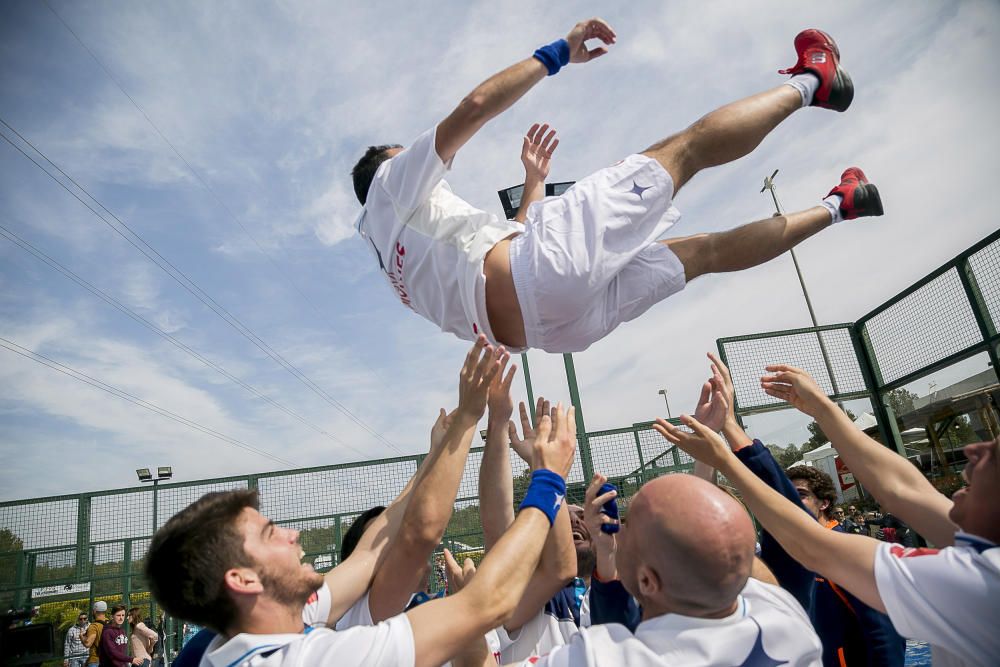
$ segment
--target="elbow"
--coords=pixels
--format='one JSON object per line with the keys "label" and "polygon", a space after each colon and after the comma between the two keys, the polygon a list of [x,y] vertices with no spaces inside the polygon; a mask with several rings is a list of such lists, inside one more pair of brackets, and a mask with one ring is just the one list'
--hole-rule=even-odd
{"label": "elbow", "polygon": [[457,109],[458,113],[468,122],[475,124],[481,124],[488,120],[487,105],[486,95],[477,90],[472,92],[462,100]]}

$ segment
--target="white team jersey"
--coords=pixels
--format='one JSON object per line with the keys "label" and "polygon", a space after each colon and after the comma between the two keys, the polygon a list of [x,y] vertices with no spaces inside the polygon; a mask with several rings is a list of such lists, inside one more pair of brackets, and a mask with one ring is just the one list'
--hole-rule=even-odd
{"label": "white team jersey", "polygon": [[524,665],[548,665],[562,667],[643,667],[720,665],[731,666],[786,665],[790,667],[821,666],[821,645],[803,609],[793,597],[781,588],[750,579],[738,599],[738,608],[731,616],[718,619],[707,619],[671,614],[662,615],[642,622],[633,634],[620,624],[597,625],[581,631],[565,646],[557,648],[546,656],[525,661]]}
{"label": "white team jersey", "polygon": [[515,631],[509,632],[502,627],[497,629],[500,645],[500,664],[518,663],[533,656],[542,655],[568,643],[581,629],[590,626],[589,595],[589,587],[582,597],[579,614],[580,622],[579,628],[573,615],[573,586],[565,587],[549,601],[538,614]]}
{"label": "white team jersey", "polygon": [[495,343],[486,315],[484,258],[495,243],[521,230],[517,223],[501,220],[495,215],[475,208],[451,192],[443,177],[450,166],[442,162],[435,149],[436,127],[416,138],[413,144],[380,166],[370,187],[364,208],[355,225],[374,253],[381,269],[402,303],[446,331],[468,340],[474,340],[479,332]]}
{"label": "white team jersey", "polygon": [[374,625],[370,609],[369,602],[370,590],[356,602],[335,624],[335,629],[339,631],[346,630],[353,627]]}
{"label": "white team jersey", "polygon": [[887,613],[898,632],[905,637],[927,641],[931,646],[934,666],[998,664],[1000,657],[1000,545],[960,532],[955,535],[955,546],[942,549],[913,549],[890,543],[881,544],[876,554],[874,573],[879,594],[885,605]]}
{"label": "white team jersey", "polygon": [[[201,658],[200,667],[291,667],[333,664],[346,667],[403,666],[414,665],[415,657],[412,631],[405,615],[400,615],[380,624],[341,631],[333,631],[324,627],[330,612],[331,594],[325,583],[309,600],[303,609],[302,617],[306,627],[306,632],[293,634],[258,635],[242,633],[227,641],[221,635],[214,638]],[[367,604],[367,596],[361,600]]]}

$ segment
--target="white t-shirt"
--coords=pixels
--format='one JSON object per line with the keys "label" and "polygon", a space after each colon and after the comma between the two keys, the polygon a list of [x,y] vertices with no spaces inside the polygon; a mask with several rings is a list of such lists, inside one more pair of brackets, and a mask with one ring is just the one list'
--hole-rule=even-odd
{"label": "white t-shirt", "polygon": [[927,641],[931,645],[933,665],[988,665],[1000,662],[1000,546],[980,538],[960,532],[955,534],[955,546],[942,549],[906,548],[898,544],[883,543],[876,553],[874,572],[879,595],[885,604],[887,613],[898,632],[905,637]]}
{"label": "white t-shirt", "polygon": [[377,625],[340,631],[333,631],[324,627],[330,610],[331,594],[325,583],[309,600],[303,609],[303,621],[306,625],[306,632],[294,634],[259,635],[242,633],[227,641],[222,635],[216,636],[207,648],[200,663],[200,667],[290,667],[334,664],[345,667],[406,666],[415,664],[415,652],[412,631],[407,617],[402,614]]}
{"label": "white t-shirt", "polygon": [[345,613],[335,624],[335,629],[339,631],[346,630],[353,627],[374,625],[370,610],[369,601],[370,591],[363,596],[350,608]]}
{"label": "white t-shirt", "polygon": [[577,626],[572,610],[574,590],[572,585],[562,589],[540,610],[538,614],[515,631],[508,632],[502,627],[497,629],[500,645],[500,664],[519,663],[533,656],[543,655],[558,647],[567,644],[583,628],[590,627],[589,588],[585,592],[580,603],[580,627]]}
{"label": "white t-shirt", "polygon": [[496,215],[475,208],[453,193],[442,177],[450,167],[442,162],[435,149],[436,127],[425,132],[403,151],[381,164],[370,187],[365,206],[356,223],[356,228],[372,250],[381,269],[403,304],[448,332],[473,341],[480,332],[495,342],[486,315],[484,257],[496,243],[521,229],[517,223],[500,220]]}
{"label": "white t-shirt", "polygon": [[522,663],[563,667],[619,667],[661,667],[667,665],[787,665],[791,667],[820,667],[822,648],[805,612],[795,599],[781,588],[750,579],[738,599],[738,608],[732,615],[719,619],[707,619],[671,614],[662,615],[642,622],[633,634],[620,624],[597,625],[581,631],[565,646],[557,648],[546,656]]}

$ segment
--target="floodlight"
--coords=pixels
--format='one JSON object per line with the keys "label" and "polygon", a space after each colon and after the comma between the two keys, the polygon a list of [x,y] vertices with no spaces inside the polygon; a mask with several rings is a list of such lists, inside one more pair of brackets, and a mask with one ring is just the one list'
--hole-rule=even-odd
{"label": "floodlight", "polygon": [[545,196],[560,196],[576,183],[571,181],[569,182],[547,183],[545,187]]}
{"label": "floodlight", "polygon": [[172,477],[172,466],[159,466],[157,469],[157,479],[168,479]]}
{"label": "floodlight", "polygon": [[152,480],[152,476],[151,472],[149,468],[139,468],[141,469],[136,469],[136,473],[140,482],[146,482]]}
{"label": "floodlight", "polygon": [[504,210],[505,216],[508,220],[512,220],[516,214],[520,206],[525,186],[522,184],[497,191]]}

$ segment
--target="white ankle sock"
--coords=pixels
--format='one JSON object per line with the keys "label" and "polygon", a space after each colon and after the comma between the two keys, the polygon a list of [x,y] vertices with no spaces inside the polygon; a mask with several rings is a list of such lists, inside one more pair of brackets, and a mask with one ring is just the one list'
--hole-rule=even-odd
{"label": "white ankle sock", "polygon": [[820,85],[820,79],[814,74],[809,72],[792,76],[785,84],[790,86],[798,90],[802,98],[802,106],[805,107],[811,104],[815,93],[818,89]]}
{"label": "white ankle sock", "polygon": [[832,219],[831,224],[842,222],[844,218],[840,210],[840,205],[843,201],[843,197],[839,195],[830,195],[821,201],[821,205],[830,212]]}

